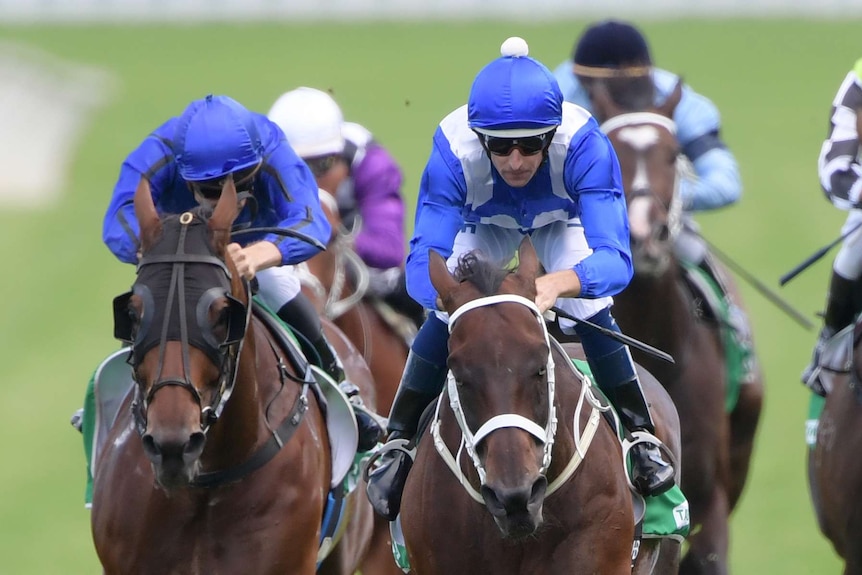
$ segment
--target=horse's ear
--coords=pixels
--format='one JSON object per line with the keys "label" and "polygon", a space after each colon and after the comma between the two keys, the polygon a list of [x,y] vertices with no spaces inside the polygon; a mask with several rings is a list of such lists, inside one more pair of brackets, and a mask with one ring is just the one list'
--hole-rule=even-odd
{"label": "horse's ear", "polygon": [[151,244],[153,240],[161,231],[161,222],[153,201],[150,183],[146,177],[142,176],[137,186],[133,201],[135,215],[138,221],[140,228],[140,238],[142,249]]}
{"label": "horse's ear", "polygon": [[212,231],[222,231],[229,230],[238,213],[237,194],[232,174],[226,178],[223,185],[220,197],[212,215],[209,221],[209,226]]}
{"label": "horse's ear", "polygon": [[429,271],[431,282],[438,293],[442,301],[446,301],[450,294],[459,284],[449,271],[446,261],[440,254],[433,250],[429,250]]}
{"label": "horse's ear", "polygon": [[539,272],[539,260],[530,236],[524,236],[520,244],[518,252],[518,267],[516,273],[519,277],[523,278],[529,282],[534,282]]}
{"label": "horse's ear", "polygon": [[672,119],[676,107],[681,100],[683,87],[683,79],[680,77],[674,89],[665,101],[657,109],[658,113]]}

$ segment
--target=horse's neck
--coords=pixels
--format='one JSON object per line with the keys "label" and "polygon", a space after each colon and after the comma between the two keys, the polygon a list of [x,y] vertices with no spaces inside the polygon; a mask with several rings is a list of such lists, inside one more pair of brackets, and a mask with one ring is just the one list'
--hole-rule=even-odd
{"label": "horse's neck", "polygon": [[[265,402],[269,401],[275,392],[270,390],[279,382],[278,367],[268,367],[275,362],[275,357],[267,342],[266,329],[253,317],[241,353],[233,391],[218,422],[210,430],[207,441],[208,447],[201,458],[205,467],[219,469],[244,461],[267,433],[265,418]],[[272,384],[264,386],[260,384],[272,378]]]}
{"label": "horse's neck", "polygon": [[636,274],[626,289],[620,294],[615,296],[614,315],[625,333],[639,339],[648,339],[651,344],[675,356],[686,347],[692,323],[694,307],[689,291],[685,288],[678,264],[674,260],[666,273],[656,277],[647,277]]}

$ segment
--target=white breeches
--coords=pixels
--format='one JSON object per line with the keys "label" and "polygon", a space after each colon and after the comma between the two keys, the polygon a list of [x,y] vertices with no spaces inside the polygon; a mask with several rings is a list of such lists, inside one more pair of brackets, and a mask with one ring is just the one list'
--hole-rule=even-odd
{"label": "white breeches", "polygon": [[[587,243],[583,228],[577,220],[570,222],[555,222],[537,229],[532,233],[531,238],[540,261],[548,273],[570,269],[593,252]],[[453,251],[447,262],[450,271],[456,269],[459,256],[474,249],[480,250],[490,259],[504,265],[513,259],[524,235],[520,231],[487,224],[468,224],[465,229],[459,232],[454,240]],[[612,297],[603,297],[597,299],[563,298],[557,299],[556,306],[577,318],[589,318],[613,303]],[[560,327],[568,332],[573,328],[574,322],[559,317]],[[442,320],[448,322],[448,314],[437,312]]]}
{"label": "white breeches", "polygon": [[293,266],[279,266],[262,270],[256,274],[259,288],[258,297],[271,309],[276,313],[288,302],[295,298],[301,289],[300,279]]}
{"label": "white breeches", "polygon": [[[844,240],[840,249],[833,263],[833,270],[842,277],[849,280],[856,280],[862,277],[862,227],[850,235]],[[854,227],[862,223],[862,210],[850,210],[846,220],[842,228],[842,235]]]}

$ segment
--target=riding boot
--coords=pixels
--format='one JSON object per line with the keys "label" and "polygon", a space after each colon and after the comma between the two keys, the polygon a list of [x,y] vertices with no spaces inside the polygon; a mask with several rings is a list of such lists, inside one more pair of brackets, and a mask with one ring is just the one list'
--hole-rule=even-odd
{"label": "riding boot", "polygon": [[631,480],[635,488],[644,496],[659,495],[674,486],[675,474],[672,464],[665,460],[659,446],[659,440],[654,436],[655,428],[628,349],[622,345],[615,351],[589,362],[598,384],[615,408],[624,428],[635,440],[630,449],[631,461]]}
{"label": "riding boot", "polygon": [[425,320],[426,316],[426,312],[423,306],[414,300],[407,291],[405,275],[401,273],[395,286],[383,298],[384,301],[397,311],[409,319],[416,325],[417,329],[421,327]]}
{"label": "riding boot", "polygon": [[819,370],[822,351],[827,342],[837,333],[852,323],[855,317],[854,292],[856,288],[857,280],[846,279],[833,270],[831,275],[824,318],[824,324],[820,332],[809,364],[804,370],[801,377],[802,382],[816,394],[826,397],[826,392],[819,378]]}
{"label": "riding boot", "polygon": [[359,394],[358,387],[346,380],[343,365],[323,333],[319,317],[316,311],[306,296],[301,293],[279,309],[278,314],[280,318],[298,331],[301,337],[298,338],[306,356],[328,374],[339,386],[349,399],[354,412],[359,434],[357,451],[367,451],[374,447],[383,435],[383,430],[376,420],[366,409]]}
{"label": "riding boot", "polygon": [[383,448],[383,454],[378,458],[376,468],[368,474],[366,490],[368,498],[376,513],[390,521],[396,518],[400,510],[402,493],[413,459],[404,451],[394,446],[403,444],[405,440],[412,442],[416,433],[422,413],[438,396],[442,390],[447,372],[447,366],[440,366],[425,360],[411,350],[408,356],[403,375],[390,412],[388,426],[389,440]]}

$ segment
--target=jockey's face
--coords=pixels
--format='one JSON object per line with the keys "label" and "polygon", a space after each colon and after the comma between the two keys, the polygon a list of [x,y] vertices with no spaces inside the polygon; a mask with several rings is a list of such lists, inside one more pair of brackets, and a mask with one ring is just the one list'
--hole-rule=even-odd
{"label": "jockey's face", "polygon": [[[219,178],[219,179],[197,182],[188,182],[189,189],[192,191],[198,204],[207,206],[214,208],[221,194],[222,189],[226,178]],[[256,165],[233,173],[235,187],[238,193],[244,192],[253,193],[254,182],[261,164]],[[246,200],[242,200],[240,207],[244,206]]]}
{"label": "jockey's face", "polygon": [[339,154],[332,154],[332,155],[310,158],[304,160],[311,170],[317,181],[318,187],[334,195],[340,185],[349,175],[349,168],[347,162],[343,156]]}
{"label": "jockey's face", "polygon": [[512,149],[508,155],[489,154],[492,163],[506,183],[511,186],[517,188],[525,186],[532,178],[536,173],[544,160],[545,153],[536,153],[528,155],[524,154],[518,147]]}

